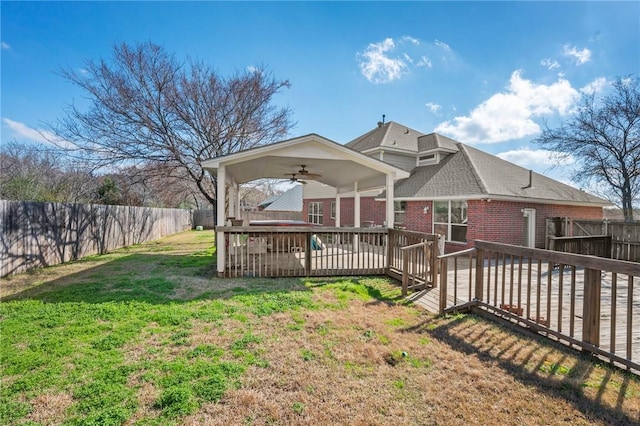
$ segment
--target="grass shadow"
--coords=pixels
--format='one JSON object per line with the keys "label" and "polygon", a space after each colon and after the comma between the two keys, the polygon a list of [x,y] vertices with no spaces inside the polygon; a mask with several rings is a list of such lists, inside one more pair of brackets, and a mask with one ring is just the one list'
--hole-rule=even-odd
{"label": "grass shadow", "polygon": [[[136,253],[101,256],[99,264],[93,266],[83,267],[83,263],[89,265],[95,262],[95,257],[74,263],[74,272],[59,274],[54,278],[42,270],[29,273],[17,278],[25,283],[24,288],[0,299],[6,301],[32,299],[50,303],[65,302],[99,303],[114,302],[143,302],[153,304],[181,303],[205,299],[227,299],[239,294],[307,290],[302,279],[296,278],[274,280],[269,278],[227,279],[216,277],[215,257],[209,252],[173,255],[160,251],[156,253]],[[71,265],[60,265],[49,269],[69,267]],[[6,284],[10,284],[12,279],[4,279]]]}
{"label": "grass shadow", "polygon": [[[627,372],[618,371],[586,354],[572,353],[563,345],[549,341],[507,325],[499,325],[498,329],[506,331],[499,336],[488,336],[488,327],[496,324],[473,315],[458,315],[446,317],[433,317],[417,325],[404,329],[408,332],[424,333],[434,337],[445,343],[452,349],[468,356],[476,356],[480,361],[490,363],[499,367],[525,386],[538,388],[544,392],[567,401],[588,418],[616,425],[633,425],[640,424],[640,413],[636,409],[632,415],[623,409],[625,395],[632,380],[637,384],[637,379]],[[526,346],[515,347],[513,343],[521,340],[507,338],[514,333],[523,336],[529,341]],[[595,395],[589,395],[584,391],[588,388],[597,388]],[[612,375],[616,375],[616,381],[612,380]]]}

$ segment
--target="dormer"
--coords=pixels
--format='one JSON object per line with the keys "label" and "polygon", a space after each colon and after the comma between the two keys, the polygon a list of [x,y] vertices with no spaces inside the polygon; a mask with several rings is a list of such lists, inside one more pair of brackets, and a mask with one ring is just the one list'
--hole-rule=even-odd
{"label": "dormer", "polygon": [[416,166],[423,166],[439,164],[443,158],[453,153],[458,152],[457,142],[452,139],[446,137],[435,133],[429,134],[418,137],[418,152],[416,156]]}

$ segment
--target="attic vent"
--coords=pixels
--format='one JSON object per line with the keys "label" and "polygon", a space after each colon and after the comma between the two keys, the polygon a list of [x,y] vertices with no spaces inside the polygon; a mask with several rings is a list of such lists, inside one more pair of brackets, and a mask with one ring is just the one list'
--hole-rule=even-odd
{"label": "attic vent", "polygon": [[427,154],[429,155],[424,155],[419,157],[419,161],[424,161],[431,160],[435,159],[435,154]]}

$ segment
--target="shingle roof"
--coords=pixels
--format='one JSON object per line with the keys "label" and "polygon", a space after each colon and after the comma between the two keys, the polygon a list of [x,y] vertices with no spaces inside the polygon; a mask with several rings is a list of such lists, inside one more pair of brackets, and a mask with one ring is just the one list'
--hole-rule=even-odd
{"label": "shingle roof", "polygon": [[447,155],[437,164],[417,167],[412,170],[410,177],[396,182],[394,196],[400,198],[496,198],[518,198],[550,202],[608,205],[609,202],[568,185],[534,172],[490,154],[435,133],[425,135],[395,122],[389,122],[355,139],[346,145],[357,151],[365,151],[379,147],[392,146],[417,153],[432,150],[440,150]]}
{"label": "shingle roof", "polygon": [[303,203],[303,194],[302,185],[296,185],[290,189],[279,196],[264,209],[268,211],[302,211]]}
{"label": "shingle roof", "polygon": [[359,152],[378,147],[392,147],[417,152],[418,148],[418,138],[424,135],[424,134],[400,124],[390,121],[355,139],[344,145]]}
{"label": "shingle roof", "polygon": [[456,141],[445,136],[440,135],[436,133],[431,133],[418,138],[418,152],[422,152],[434,149],[442,149],[456,151],[458,150]]}

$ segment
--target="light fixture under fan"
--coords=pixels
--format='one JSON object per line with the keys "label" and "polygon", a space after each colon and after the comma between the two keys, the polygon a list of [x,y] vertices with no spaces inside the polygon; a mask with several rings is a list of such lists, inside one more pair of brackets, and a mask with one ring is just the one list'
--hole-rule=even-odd
{"label": "light fixture under fan", "polygon": [[295,183],[296,182],[303,184],[307,184],[307,182],[299,179],[297,176],[299,174],[293,173],[291,174],[286,174],[291,176],[289,179],[290,181]]}
{"label": "light fixture under fan", "polygon": [[301,178],[308,179],[313,179],[317,178],[322,177],[322,175],[314,173],[312,173],[306,169],[306,165],[300,165],[301,169],[296,173],[289,173],[285,174],[285,176],[289,176],[291,181],[297,181],[301,182],[300,180]]}

